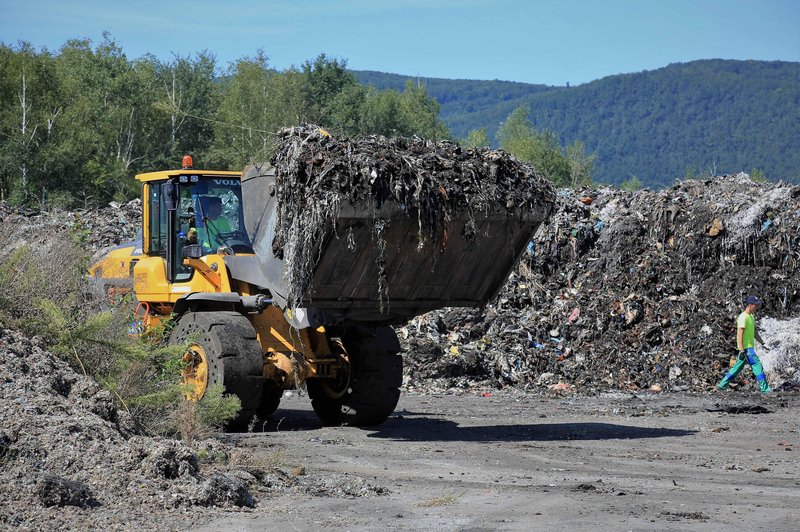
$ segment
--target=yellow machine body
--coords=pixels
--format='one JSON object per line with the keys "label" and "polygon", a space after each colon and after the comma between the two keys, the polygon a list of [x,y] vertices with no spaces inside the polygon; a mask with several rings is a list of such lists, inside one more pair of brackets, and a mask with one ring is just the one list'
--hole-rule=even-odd
{"label": "yellow machine body", "polygon": [[[134,331],[140,333],[146,332],[162,325],[176,309],[176,304],[190,295],[207,294],[237,294],[241,296],[253,296],[254,286],[232,278],[225,262],[226,250],[205,253],[198,257],[182,258],[181,265],[184,272],[179,278],[170,281],[167,261],[162,250],[153,241],[158,230],[152,226],[159,220],[160,214],[153,211],[163,208],[163,202],[157,199],[161,185],[171,180],[186,182],[213,179],[229,182],[239,182],[241,173],[183,169],[142,174],[135,176],[142,184],[143,203],[141,240],[120,246],[110,251],[89,269],[89,281],[102,286],[103,296],[111,303],[116,303],[124,296],[133,297],[137,304]],[[259,312],[243,313],[251,323],[264,356],[263,377],[279,389],[290,389],[308,378],[327,375],[338,359],[332,358],[324,327],[298,329],[292,326],[276,306],[268,306]],[[251,251],[236,256],[254,256]]]}

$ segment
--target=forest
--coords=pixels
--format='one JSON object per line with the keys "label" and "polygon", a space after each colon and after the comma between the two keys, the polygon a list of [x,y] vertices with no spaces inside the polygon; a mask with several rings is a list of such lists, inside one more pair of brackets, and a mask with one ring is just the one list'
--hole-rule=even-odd
{"label": "forest", "polygon": [[139,193],[133,174],[177,167],[183,154],[193,155],[197,167],[224,170],[241,170],[247,163],[269,160],[278,128],[303,123],[316,123],[338,134],[418,135],[432,139],[449,138],[448,130],[438,118],[439,104],[428,95],[424,85],[409,82],[401,89],[376,89],[360,83],[346,68],[346,61],[328,58],[324,54],[281,72],[271,69],[264,52],[237,60],[223,69],[208,51],[164,61],[151,56],[131,60],[108,34],[98,45],[84,38],[68,41],[56,52],[37,50],[25,43],[0,46],[0,198],[14,204],[43,208],[89,207],[136,197]]}
{"label": "forest", "polygon": [[561,187],[605,183],[631,188],[665,186],[682,177],[749,171],[772,179],[797,180],[800,163],[800,63],[705,61],[674,65],[651,72],[613,76],[571,88],[498,81],[419,79],[398,75],[348,70],[347,61],[322,55],[280,72],[272,67],[263,51],[222,66],[209,51],[164,60],[149,55],[131,60],[108,33],[99,43],[82,38],[68,41],[57,51],[37,49],[26,43],[0,44],[0,200],[37,209],[91,207],[137,197],[136,173],[177,167],[183,154],[193,155],[197,167],[234,171],[271,157],[278,128],[305,123],[317,124],[338,135],[413,136],[459,142],[465,148],[501,147],[532,165]]}

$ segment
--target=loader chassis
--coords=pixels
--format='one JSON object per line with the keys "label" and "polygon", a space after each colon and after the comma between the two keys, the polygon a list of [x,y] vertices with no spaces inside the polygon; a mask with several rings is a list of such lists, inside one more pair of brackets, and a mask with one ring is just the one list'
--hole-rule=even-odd
{"label": "loader chassis", "polygon": [[[221,384],[227,393],[238,395],[243,407],[232,425],[245,426],[254,416],[267,417],[278,407],[282,391],[306,385],[314,408],[324,424],[374,425],[383,422],[396,407],[402,376],[402,362],[396,335],[389,326],[376,327],[347,325],[332,328],[292,325],[283,311],[272,303],[272,298],[244,224],[240,173],[203,171],[186,169],[137,175],[143,186],[143,208],[141,240],[114,249],[89,270],[90,283],[112,298],[131,291],[137,303],[135,333],[156,329],[171,317],[174,321],[168,339],[171,344],[187,344],[183,381],[189,385],[188,399],[201,399],[209,385]],[[222,208],[217,218],[211,209]]]}

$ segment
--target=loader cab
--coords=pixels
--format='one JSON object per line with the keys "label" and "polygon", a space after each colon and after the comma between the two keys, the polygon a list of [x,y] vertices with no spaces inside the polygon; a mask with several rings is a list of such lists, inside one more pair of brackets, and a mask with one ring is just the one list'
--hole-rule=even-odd
{"label": "loader cab", "polygon": [[253,253],[251,242],[245,228],[242,204],[240,174],[233,172],[210,172],[185,169],[179,171],[144,174],[137,177],[144,182],[144,192],[146,203],[144,211],[146,236],[145,241],[146,253],[150,256],[161,256],[166,260],[167,280],[172,283],[188,282],[192,277],[195,269],[183,263],[185,258],[198,259],[212,254],[232,255]]}

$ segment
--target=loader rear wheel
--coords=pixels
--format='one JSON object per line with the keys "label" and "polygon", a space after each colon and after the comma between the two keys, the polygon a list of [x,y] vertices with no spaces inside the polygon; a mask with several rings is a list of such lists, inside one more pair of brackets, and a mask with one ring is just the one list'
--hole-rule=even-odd
{"label": "loader rear wheel", "polygon": [[223,385],[225,393],[236,395],[242,404],[238,416],[228,423],[229,428],[240,429],[246,426],[259,408],[263,387],[263,354],[254,330],[248,319],[237,312],[229,311],[214,312],[187,312],[181,316],[170,336],[170,344],[175,345],[189,341],[188,351],[184,356],[185,368],[183,372],[183,382],[188,386],[187,399],[200,400],[210,385]]}
{"label": "loader rear wheel", "polygon": [[399,343],[393,330],[389,327],[368,328],[364,327],[352,327],[344,331],[341,337],[350,371],[345,373],[346,378],[341,377],[336,380],[324,379],[309,379],[306,383],[312,406],[324,425],[331,426],[344,424],[355,426],[372,426],[382,424],[394,410],[399,399],[402,380],[402,360]]}

